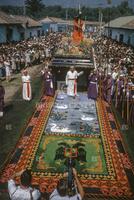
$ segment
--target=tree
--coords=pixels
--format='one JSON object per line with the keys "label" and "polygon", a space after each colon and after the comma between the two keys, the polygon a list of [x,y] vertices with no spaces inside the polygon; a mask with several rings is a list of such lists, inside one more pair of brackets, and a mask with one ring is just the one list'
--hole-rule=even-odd
{"label": "tree", "polygon": [[[58,17],[64,19],[66,19],[66,8],[62,8],[61,6],[45,6],[42,2],[42,0],[26,0],[26,14],[36,19],[41,19],[47,16],[52,17]],[[125,16],[132,15],[134,14],[134,12],[131,7],[130,9],[128,2],[127,1],[123,1],[120,5],[116,6],[111,6],[103,8],[102,7],[103,19],[104,22],[108,22],[110,20],[117,18],[121,16]],[[95,8],[85,7],[83,5],[82,10],[82,18],[87,20],[94,21],[98,21],[99,15],[98,17],[99,12],[99,8]],[[21,15],[23,12],[23,7],[5,6],[0,6],[0,9],[10,14],[16,14]],[[68,8],[68,19],[71,20],[78,14],[78,10],[74,8]]]}
{"label": "tree", "polygon": [[40,13],[42,10],[42,8],[43,10],[45,6],[42,2],[42,0],[27,0],[25,1],[26,7],[26,8],[28,15],[30,15],[35,18],[38,18]]}
{"label": "tree", "polygon": [[0,10],[1,10],[6,13],[8,14],[15,15],[23,15],[23,8],[19,6],[0,6]]}
{"label": "tree", "polygon": [[[115,19],[122,16],[127,16],[132,15],[134,14],[133,10],[129,7],[129,5],[127,1],[122,2],[120,5],[119,5],[116,7],[105,8],[102,10],[104,18],[103,16],[103,20],[106,22],[110,21],[109,20],[109,19],[110,18],[110,20]],[[108,14],[109,15],[111,16],[109,17]]]}

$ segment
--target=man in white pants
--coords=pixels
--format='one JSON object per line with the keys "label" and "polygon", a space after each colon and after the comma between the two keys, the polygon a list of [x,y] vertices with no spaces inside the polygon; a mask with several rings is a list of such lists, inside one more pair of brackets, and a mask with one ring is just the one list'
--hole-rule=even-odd
{"label": "man in white pants", "polygon": [[74,66],[71,66],[69,71],[67,73],[66,78],[67,92],[68,97],[69,96],[73,96],[73,97],[77,96],[77,78],[84,73],[83,72],[83,71],[79,73],[75,70]]}

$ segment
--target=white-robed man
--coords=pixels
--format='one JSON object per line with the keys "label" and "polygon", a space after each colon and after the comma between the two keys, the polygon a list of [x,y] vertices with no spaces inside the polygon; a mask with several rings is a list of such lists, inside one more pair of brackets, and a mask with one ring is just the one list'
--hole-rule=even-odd
{"label": "white-robed man", "polygon": [[22,76],[23,89],[22,92],[23,99],[27,101],[30,101],[32,97],[31,85],[30,81],[31,83],[30,79],[31,81],[31,77],[29,75],[27,70],[24,70]]}
{"label": "white-robed man", "polygon": [[66,78],[67,92],[68,97],[69,96],[73,96],[73,97],[77,96],[77,78],[84,73],[83,72],[83,71],[79,73],[75,70],[74,66],[71,66],[69,71],[67,73]]}

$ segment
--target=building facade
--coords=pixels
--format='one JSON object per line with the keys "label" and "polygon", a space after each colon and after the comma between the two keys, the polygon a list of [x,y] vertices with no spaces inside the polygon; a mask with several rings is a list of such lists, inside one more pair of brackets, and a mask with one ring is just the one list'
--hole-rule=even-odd
{"label": "building facade", "polygon": [[42,30],[45,32],[43,33],[48,32],[65,32],[67,27],[67,21],[60,18],[48,17],[47,17],[43,19],[39,22],[42,24]]}
{"label": "building facade", "polygon": [[105,28],[104,35],[105,35],[112,38],[113,39],[119,42],[122,42],[128,45],[134,46],[134,16],[127,16],[125,17],[121,17],[111,21],[107,24],[106,23]]}
{"label": "building facade", "polygon": [[36,37],[41,35],[42,29],[41,24],[38,22],[26,16],[19,16],[9,15],[1,11],[0,12],[0,43],[19,42],[19,41],[33,37]]}
{"label": "building facade", "polygon": [[[60,18],[48,17],[47,17],[43,19],[39,22],[42,24],[42,29],[44,33],[47,32],[60,32],[73,31],[74,21],[72,20],[64,20]],[[92,21],[84,21],[84,26],[85,26],[84,28],[86,32],[91,33],[96,32],[99,26],[100,26],[100,22]],[[103,21],[102,24],[104,24]]]}

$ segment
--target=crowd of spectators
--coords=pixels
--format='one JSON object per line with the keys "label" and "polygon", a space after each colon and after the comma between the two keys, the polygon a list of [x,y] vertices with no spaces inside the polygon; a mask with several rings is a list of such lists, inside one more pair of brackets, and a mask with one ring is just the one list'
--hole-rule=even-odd
{"label": "crowd of spectators", "polygon": [[112,101],[121,114],[122,118],[128,123],[126,124],[133,125],[134,123],[134,51],[133,47],[128,46],[122,43],[120,43],[109,38],[105,37],[100,37],[96,39],[95,44],[95,59],[97,64],[97,68],[98,74],[100,78],[102,97],[110,103],[110,105]]}
{"label": "crowd of spectators", "polygon": [[133,65],[134,67],[134,51],[133,47],[125,45],[126,44],[120,43],[112,39],[105,37],[100,37],[96,39],[95,44],[96,56],[96,60],[98,64],[98,66],[102,67],[103,65],[103,69],[107,69],[107,73],[112,73],[115,68],[116,68],[119,73],[117,74],[121,74],[130,75],[134,74]]}
{"label": "crowd of spectators", "polygon": [[3,79],[5,76],[7,81],[10,81],[11,77],[11,74],[17,73],[21,71],[23,69],[27,67],[39,64],[45,60],[47,58],[51,58],[58,47],[58,46],[61,41],[62,34],[58,33],[50,33],[49,35],[43,36],[39,38],[33,38],[26,41],[22,41],[16,44],[17,43],[7,44],[2,44],[0,47],[0,79]]}

